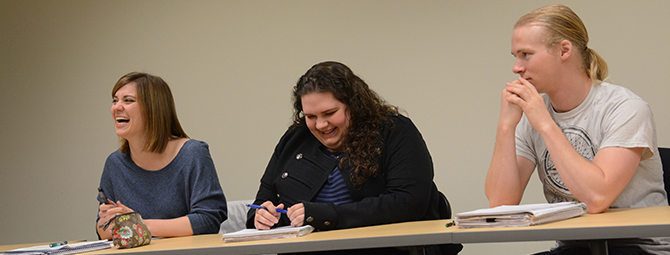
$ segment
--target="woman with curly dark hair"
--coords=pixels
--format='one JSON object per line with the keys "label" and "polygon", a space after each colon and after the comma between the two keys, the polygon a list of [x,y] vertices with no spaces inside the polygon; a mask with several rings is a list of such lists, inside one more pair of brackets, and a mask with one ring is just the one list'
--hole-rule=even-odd
{"label": "woman with curly dark hair", "polygon": [[[432,160],[422,136],[410,119],[399,114],[397,107],[388,104],[346,66],[337,62],[324,62],[315,65],[300,78],[293,90],[294,113],[293,124],[279,141],[263,176],[254,204],[263,206],[267,209],[249,210],[247,228],[267,229],[277,226],[291,225],[296,226],[310,225],[319,230],[339,229],[409,221],[437,219],[451,216],[439,210],[441,195],[433,182],[433,167]],[[337,253],[386,254],[408,254],[411,249],[384,248],[378,249],[337,251]],[[438,247],[427,247],[426,254],[443,254]],[[461,245],[448,245],[443,247],[456,253],[461,250]],[[278,213],[275,209],[287,209],[287,214]]]}

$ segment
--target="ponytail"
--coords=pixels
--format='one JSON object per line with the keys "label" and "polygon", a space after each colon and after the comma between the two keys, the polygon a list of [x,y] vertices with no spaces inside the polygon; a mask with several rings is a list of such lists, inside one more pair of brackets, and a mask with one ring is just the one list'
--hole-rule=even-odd
{"label": "ponytail", "polygon": [[600,84],[601,82],[608,81],[609,77],[608,76],[608,67],[606,62],[596,51],[592,49],[587,47],[583,53],[584,57],[584,61],[586,69],[587,75],[591,78],[592,82],[596,84]]}

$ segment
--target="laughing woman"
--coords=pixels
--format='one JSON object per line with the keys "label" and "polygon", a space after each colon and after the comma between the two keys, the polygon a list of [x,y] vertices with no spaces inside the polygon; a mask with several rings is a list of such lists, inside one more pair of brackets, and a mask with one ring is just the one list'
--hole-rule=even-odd
{"label": "laughing woman", "polygon": [[[438,207],[440,194],[433,182],[433,167],[432,160],[422,136],[410,119],[399,114],[397,108],[388,104],[373,91],[345,65],[335,62],[325,62],[313,66],[298,81],[293,91],[293,124],[283,136],[276,147],[264,174],[254,204],[265,206],[268,210],[250,210],[246,227],[260,229],[289,225],[295,226],[310,225],[319,230],[340,229],[409,221],[437,219],[441,216]],[[408,254],[410,249],[384,248],[383,249],[335,251],[328,254]],[[440,254],[439,247],[426,248],[426,254]],[[452,252],[460,251],[461,245],[445,245]],[[287,209],[287,214],[275,213],[276,208]]]}
{"label": "laughing woman", "polygon": [[[116,215],[135,211],[140,213],[153,236],[165,237],[212,233],[217,233],[220,225],[226,218],[226,202],[207,144],[201,141],[190,139],[183,130],[177,118],[173,97],[167,84],[159,77],[143,73],[132,72],[121,77],[112,89],[113,102],[111,112],[115,124],[116,134],[120,137],[121,147],[107,158],[101,178],[100,186],[108,197],[108,202],[99,197],[99,210],[96,226]],[[102,228],[96,227],[100,239],[110,239],[112,235],[110,227],[106,232]]]}

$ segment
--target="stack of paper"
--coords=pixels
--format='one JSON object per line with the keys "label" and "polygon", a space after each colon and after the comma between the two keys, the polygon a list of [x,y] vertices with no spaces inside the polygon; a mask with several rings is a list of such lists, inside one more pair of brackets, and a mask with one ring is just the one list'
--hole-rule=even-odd
{"label": "stack of paper", "polygon": [[223,234],[222,238],[224,242],[229,242],[246,241],[268,239],[285,238],[302,236],[311,233],[315,228],[309,225],[303,225],[305,226],[297,227],[287,226],[279,227],[268,230],[246,229],[230,233]]}
{"label": "stack of paper", "polygon": [[549,204],[545,203],[541,204],[513,205],[513,206],[506,205],[493,208],[481,209],[457,214],[455,220],[458,228],[495,227],[524,226],[536,225],[575,217],[579,216],[586,213],[586,207],[585,203],[567,202]]}
{"label": "stack of paper", "polygon": [[113,245],[111,241],[101,240],[97,241],[75,243],[57,246],[58,247],[49,247],[49,245],[43,245],[25,248],[18,249],[9,251],[0,252],[0,254],[40,254],[38,255],[47,254],[61,255],[81,253],[86,252],[98,250],[111,248]]}

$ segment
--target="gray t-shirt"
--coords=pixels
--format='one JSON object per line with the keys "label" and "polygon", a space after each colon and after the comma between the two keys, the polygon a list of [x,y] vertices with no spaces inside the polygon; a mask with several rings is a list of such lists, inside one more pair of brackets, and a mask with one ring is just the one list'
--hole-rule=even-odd
{"label": "gray t-shirt", "polygon": [[[552,118],[561,129],[577,152],[591,162],[599,149],[607,147],[618,147],[629,148],[644,147],[641,161],[631,180],[611,205],[612,208],[644,207],[655,206],[668,206],[667,195],[664,189],[663,174],[662,167],[657,147],[656,130],[652,112],[648,104],[642,99],[626,88],[608,83],[603,83],[599,85],[593,85],[587,98],[577,107],[571,111],[560,113],[554,111],[548,96],[542,95]],[[568,201],[578,201],[565,185],[558,174],[544,142],[541,136],[531,125],[524,115],[516,129],[516,154],[530,160],[536,164],[539,177],[543,184],[545,197],[549,203]]]}

